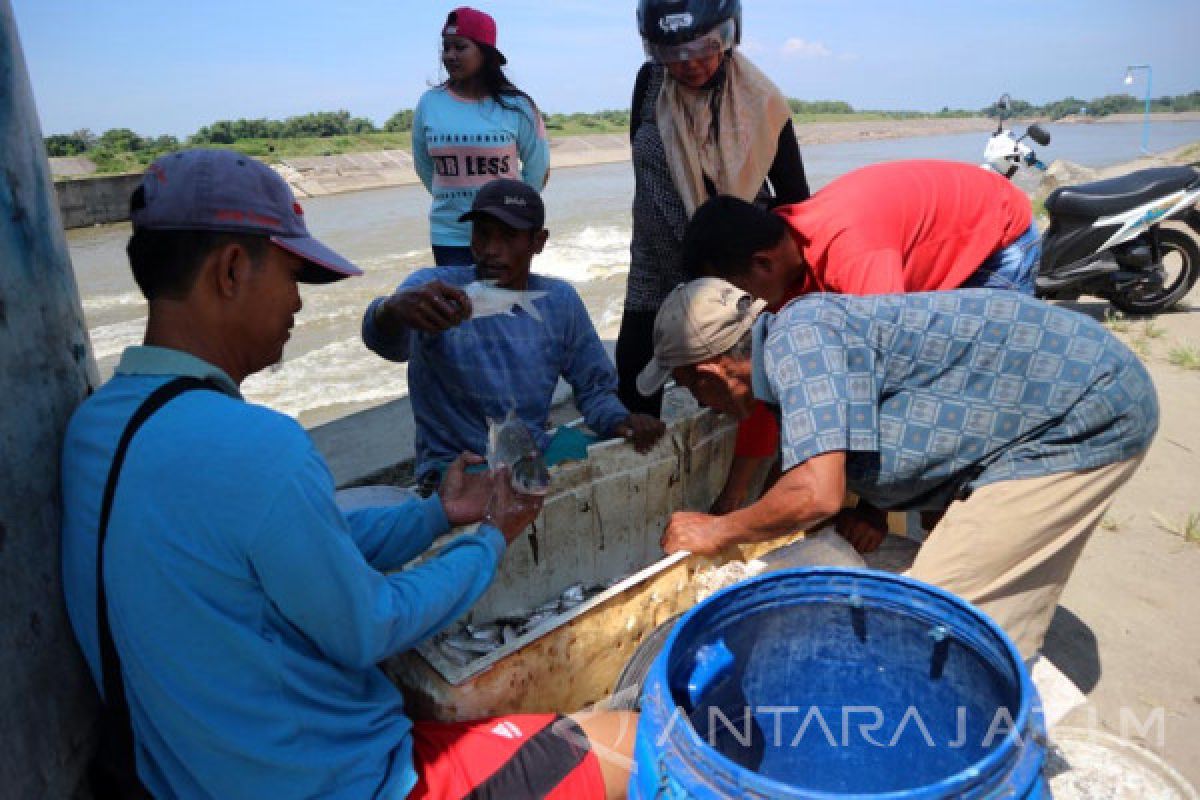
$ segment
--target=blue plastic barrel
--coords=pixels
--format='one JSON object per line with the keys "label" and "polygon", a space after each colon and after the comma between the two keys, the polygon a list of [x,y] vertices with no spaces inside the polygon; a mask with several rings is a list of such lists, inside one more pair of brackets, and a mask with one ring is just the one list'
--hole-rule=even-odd
{"label": "blue plastic barrel", "polygon": [[970,604],[938,588],[905,577],[862,569],[818,568],[773,572],[731,587],[695,607],[677,625],[650,670],[643,690],[631,798],[762,798],[931,800],[945,798],[1049,798],[1041,767],[1045,756],[1045,730],[1036,690],[1014,645],[995,623]]}

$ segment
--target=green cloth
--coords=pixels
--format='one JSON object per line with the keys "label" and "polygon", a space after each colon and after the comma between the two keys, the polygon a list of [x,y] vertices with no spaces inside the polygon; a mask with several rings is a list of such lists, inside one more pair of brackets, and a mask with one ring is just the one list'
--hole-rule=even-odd
{"label": "green cloth", "polygon": [[588,446],[600,440],[597,435],[587,433],[576,427],[560,426],[551,439],[543,455],[547,468],[567,461],[580,460],[586,460],[588,453]]}

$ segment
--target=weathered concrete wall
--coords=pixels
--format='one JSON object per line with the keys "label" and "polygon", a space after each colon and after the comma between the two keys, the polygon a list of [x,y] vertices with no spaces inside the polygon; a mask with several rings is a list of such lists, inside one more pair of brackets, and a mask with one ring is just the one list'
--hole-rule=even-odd
{"label": "weathered concrete wall", "polygon": [[0,381],[6,401],[0,423],[0,597],[0,797],[66,799],[80,794],[83,769],[93,741],[96,694],[68,626],[60,583],[60,544],[59,452],[67,419],[95,377],[82,311],[57,209],[29,82],[9,0],[0,0],[0,137]]}
{"label": "weathered concrete wall", "polygon": [[92,177],[53,183],[64,227],[69,229],[122,221],[129,219],[129,203],[131,194],[141,181],[140,173]]}

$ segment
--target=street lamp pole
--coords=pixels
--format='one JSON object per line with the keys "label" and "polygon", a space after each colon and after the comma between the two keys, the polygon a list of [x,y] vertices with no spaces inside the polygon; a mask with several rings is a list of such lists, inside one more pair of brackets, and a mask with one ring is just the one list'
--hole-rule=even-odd
{"label": "street lamp pole", "polygon": [[1149,128],[1151,100],[1152,70],[1150,64],[1128,65],[1125,80],[1126,85],[1132,85],[1134,81],[1133,70],[1146,70],[1147,75],[1146,80],[1146,89],[1142,147],[1141,149],[1143,154],[1149,154]]}

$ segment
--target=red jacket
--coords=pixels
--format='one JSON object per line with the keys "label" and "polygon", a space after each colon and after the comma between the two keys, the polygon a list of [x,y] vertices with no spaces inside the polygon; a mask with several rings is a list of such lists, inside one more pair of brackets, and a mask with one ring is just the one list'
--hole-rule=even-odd
{"label": "red jacket", "polygon": [[[811,291],[861,295],[928,291],[959,288],[991,254],[1015,242],[1032,224],[1032,208],[1025,194],[1000,175],[977,166],[957,162],[910,160],[863,167],[836,179],[806,201],[774,209],[787,223],[808,267],[805,280],[784,302]],[[779,427],[766,405],[759,402],[751,416],[739,424],[735,456],[762,458],[774,455],[779,445]]]}
{"label": "red jacket", "polygon": [[875,165],[849,172],[802,203],[778,207],[775,211],[787,222],[809,268],[801,293],[820,291],[859,295],[926,291],[959,288],[991,254],[1015,242],[1032,224],[1032,206],[1023,192],[998,174],[971,164],[944,161],[912,160]]}

